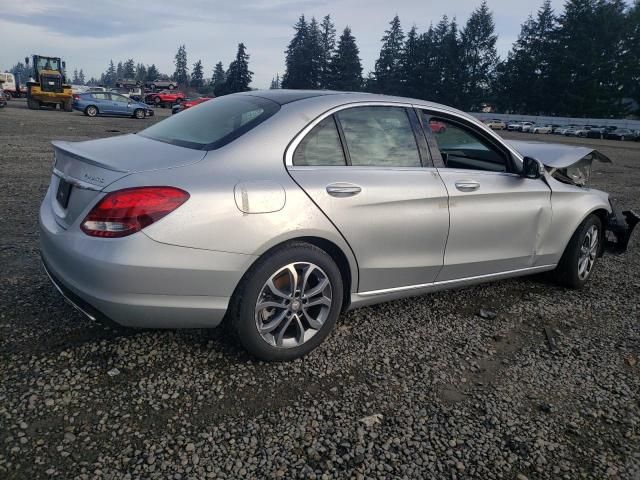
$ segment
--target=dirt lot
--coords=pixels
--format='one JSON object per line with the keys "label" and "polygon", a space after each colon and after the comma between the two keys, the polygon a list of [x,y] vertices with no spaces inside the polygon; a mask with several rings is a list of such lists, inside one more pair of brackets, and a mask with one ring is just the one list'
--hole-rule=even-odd
{"label": "dirt lot", "polygon": [[[11,101],[0,116],[0,479],[73,478],[434,478],[569,478],[640,478],[640,279],[639,242],[636,238],[626,256],[604,258],[588,286],[582,291],[568,291],[532,277],[393,302],[344,314],[331,338],[306,359],[286,364],[265,364],[252,360],[220,331],[167,331],[111,330],[89,322],[64,303],[40,269],[38,254],[37,210],[49,182],[53,139],[84,140],[135,131],[156,120],[87,118],[79,113],[27,110],[23,101]],[[622,204],[640,210],[640,144],[544,137],[537,140],[595,144],[616,162],[612,165],[596,164],[595,185],[612,193]],[[498,317],[486,320],[477,314],[482,307],[494,310]],[[556,349],[549,348],[545,327],[556,341]],[[511,137],[535,138],[525,134],[506,134]],[[158,110],[158,119],[170,112]]]}

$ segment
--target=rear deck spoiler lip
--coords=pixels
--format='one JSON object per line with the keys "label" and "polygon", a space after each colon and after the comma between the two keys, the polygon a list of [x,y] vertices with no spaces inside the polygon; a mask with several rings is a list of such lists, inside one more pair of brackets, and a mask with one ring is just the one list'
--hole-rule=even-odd
{"label": "rear deck spoiler lip", "polygon": [[566,168],[576,163],[590,155],[595,159],[605,163],[612,163],[611,159],[594,148],[561,144],[537,142],[535,141],[508,141],[507,143],[519,152],[524,156],[528,156],[538,160],[548,167],[558,169]]}
{"label": "rear deck spoiler lip", "polygon": [[115,168],[96,161],[90,158],[85,154],[80,153],[78,149],[74,149],[71,142],[54,140],[51,143],[55,150],[59,150],[72,157],[82,161],[86,163],[103,169],[108,170],[119,173],[129,173],[129,171]]}

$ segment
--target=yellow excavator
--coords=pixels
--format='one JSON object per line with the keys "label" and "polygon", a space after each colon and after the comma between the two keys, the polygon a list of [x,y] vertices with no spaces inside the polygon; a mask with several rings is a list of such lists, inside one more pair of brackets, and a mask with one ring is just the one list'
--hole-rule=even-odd
{"label": "yellow excavator", "polygon": [[[54,108],[58,105],[66,111],[72,111],[72,106],[73,98],[71,85],[66,84],[65,70],[66,64],[58,57],[49,57],[38,55],[32,55],[32,70],[33,76],[27,83],[27,104],[29,109],[38,109],[42,106],[46,106]],[[27,56],[25,60],[26,65],[29,66],[29,59]]]}

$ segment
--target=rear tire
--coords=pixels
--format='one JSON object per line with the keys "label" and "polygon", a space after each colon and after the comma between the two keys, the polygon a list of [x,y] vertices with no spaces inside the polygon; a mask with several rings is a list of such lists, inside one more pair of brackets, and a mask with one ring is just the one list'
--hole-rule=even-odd
{"label": "rear tire", "polygon": [[156,96],[153,101],[154,101],[155,106],[157,107],[161,106],[162,102],[163,101],[159,98],[161,97]]}
{"label": "rear tire", "polygon": [[37,100],[29,98],[27,101],[27,103],[28,109],[35,110],[39,110],[40,108],[40,102]]}
{"label": "rear tire", "polygon": [[89,105],[85,110],[85,115],[89,116],[90,117],[96,117],[98,114],[99,113],[98,108],[92,105]]}
{"label": "rear tire", "polygon": [[[259,259],[244,276],[232,299],[228,320],[239,341],[250,354],[265,361],[287,361],[304,356],[317,347],[331,332],[342,309],[343,291],[342,277],[337,266],[329,254],[317,247],[306,243],[296,242],[282,247]],[[296,271],[295,277],[291,272]]]}
{"label": "rear tire", "polygon": [[171,90],[175,89],[175,86],[173,84],[169,84],[168,87],[169,90]]}
{"label": "rear tire", "polygon": [[68,112],[72,112],[73,111],[72,102],[71,100],[67,100],[69,101],[64,102],[64,111]]}
{"label": "rear tire", "polygon": [[551,274],[554,280],[558,283],[567,287],[577,289],[582,288],[590,278],[595,267],[603,238],[602,223],[599,217],[594,214],[590,214],[578,227],[571,238],[556,269]]}

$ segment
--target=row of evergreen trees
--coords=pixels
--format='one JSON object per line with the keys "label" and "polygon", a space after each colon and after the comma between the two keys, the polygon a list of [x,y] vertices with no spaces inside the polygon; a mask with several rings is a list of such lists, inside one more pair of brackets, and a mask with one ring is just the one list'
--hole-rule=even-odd
{"label": "row of evergreen trees", "polygon": [[475,9],[462,27],[446,16],[420,34],[414,25],[405,35],[398,16],[393,18],[383,36],[381,49],[373,71],[364,79],[355,39],[347,26],[336,46],[334,26],[327,15],[320,24],[313,18],[309,21],[302,15],[294,27],[294,35],[286,51],[286,70],[281,83],[282,88],[326,88],[344,90],[360,90],[432,100],[470,111],[478,110],[488,105],[505,112],[606,117],[629,114],[630,98],[640,104],[640,0],[627,9],[624,0],[567,0],[563,12],[558,16],[552,9],[550,0],[545,0],[535,17],[531,15],[523,25],[518,39],[506,59],[500,61],[496,49],[497,38],[493,16],[485,0]]}

